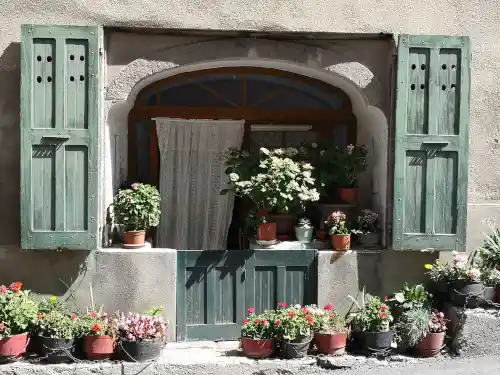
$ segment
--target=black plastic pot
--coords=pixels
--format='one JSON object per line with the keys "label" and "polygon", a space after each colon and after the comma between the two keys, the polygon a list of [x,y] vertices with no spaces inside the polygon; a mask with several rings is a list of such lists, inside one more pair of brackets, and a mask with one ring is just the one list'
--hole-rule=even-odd
{"label": "black plastic pot", "polygon": [[450,295],[451,301],[454,306],[471,308],[475,308],[480,306],[483,301],[484,297],[484,285],[480,282],[474,282],[472,283],[457,283],[451,286]]}
{"label": "black plastic pot", "polygon": [[360,353],[366,355],[385,356],[389,355],[391,351],[391,347],[394,335],[395,334],[391,331],[386,332],[353,332],[353,348]]}
{"label": "black plastic pot", "polygon": [[491,304],[488,302],[492,302],[495,303],[496,293],[496,287],[491,287],[485,286],[484,291],[484,298],[483,305],[487,306]]}
{"label": "black plastic pot", "polygon": [[161,353],[163,346],[163,340],[145,340],[143,341],[121,341],[118,343],[119,353],[119,360],[134,362],[142,362],[155,359],[159,357]]}
{"label": "black plastic pot", "polygon": [[38,354],[43,357],[47,361],[53,363],[63,363],[72,361],[74,346],[74,339],[68,339],[50,338],[42,336],[38,336]]}
{"label": "black plastic pot", "polygon": [[308,352],[311,342],[313,338],[312,336],[299,336],[292,340],[282,340],[280,348],[280,358],[291,359],[302,358],[306,356]]}

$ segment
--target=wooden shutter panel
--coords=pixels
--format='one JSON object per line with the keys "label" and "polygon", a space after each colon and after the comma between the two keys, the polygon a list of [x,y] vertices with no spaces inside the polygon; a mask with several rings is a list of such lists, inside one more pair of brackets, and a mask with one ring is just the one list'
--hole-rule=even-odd
{"label": "wooden shutter panel", "polygon": [[397,250],[410,249],[418,250],[425,249],[465,251],[467,204],[469,103],[470,81],[470,45],[468,37],[441,36],[419,36],[401,35],[399,39],[397,81],[395,162],[393,236],[393,248]]}
{"label": "wooden shutter panel", "polygon": [[100,48],[102,41],[102,29],[96,26],[53,26],[23,25],[21,40],[21,213],[21,244],[23,249],[94,249],[98,247],[98,164],[101,92],[100,87]]}

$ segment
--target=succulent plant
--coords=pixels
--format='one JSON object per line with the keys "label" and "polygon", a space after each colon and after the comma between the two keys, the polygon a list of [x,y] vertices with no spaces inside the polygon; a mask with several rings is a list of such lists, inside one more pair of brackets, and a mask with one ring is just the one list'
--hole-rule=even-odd
{"label": "succulent plant", "polygon": [[304,217],[299,220],[298,227],[305,228],[310,228],[312,227],[311,220],[308,218]]}

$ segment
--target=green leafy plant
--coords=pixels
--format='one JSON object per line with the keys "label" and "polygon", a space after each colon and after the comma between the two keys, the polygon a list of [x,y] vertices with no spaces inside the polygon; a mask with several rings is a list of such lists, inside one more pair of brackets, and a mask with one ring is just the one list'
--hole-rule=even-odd
{"label": "green leafy plant", "polygon": [[335,211],[331,214],[330,214],[325,222],[325,225],[328,229],[330,235],[347,235],[352,233],[352,230],[348,229],[346,225],[346,216],[343,212],[339,211]]}
{"label": "green leafy plant", "polygon": [[18,334],[25,333],[32,329],[37,320],[38,304],[31,296],[29,290],[22,290],[22,282],[13,282],[8,288],[4,285],[0,285],[0,339],[6,338]]}
{"label": "green leafy plant", "polygon": [[492,269],[490,270],[486,270],[481,273],[481,280],[485,286],[492,287],[499,285],[500,285],[500,271],[496,269]]}
{"label": "green leafy plant", "polygon": [[68,305],[62,301],[61,301],[55,296],[51,296],[50,298],[46,298],[41,300],[39,304],[39,307],[38,312],[42,314],[48,314],[54,312],[58,312],[68,314],[70,313],[70,309]]}
{"label": "green leafy plant", "polygon": [[160,196],[156,187],[150,185],[138,183],[133,183],[130,188],[121,190],[116,195],[113,202],[113,210],[115,222],[123,226],[126,231],[134,231],[145,230],[152,227],[156,227],[159,223],[160,215]]}
{"label": "green leafy plant", "polygon": [[111,316],[101,310],[99,311],[91,311],[80,317],[75,323],[76,337],[93,336],[110,336],[114,337],[117,332],[117,328],[118,320],[119,316]]}
{"label": "green leafy plant", "polygon": [[357,227],[355,231],[358,234],[363,234],[376,233],[381,232],[379,228],[378,223],[379,214],[375,212],[368,209],[363,209],[357,219]]}
{"label": "green leafy plant", "polygon": [[357,304],[357,301],[353,299],[358,307],[358,311],[354,315],[353,319],[351,320],[350,324],[354,331],[361,332],[384,332],[388,331],[393,320],[389,307],[386,303],[382,302],[379,297],[371,297],[361,305]]}
{"label": "green leafy plant", "polygon": [[353,188],[357,186],[357,178],[359,174],[366,170],[367,166],[366,155],[367,157],[367,150],[365,146],[356,146],[349,144],[342,152],[338,154],[337,165],[339,172],[339,179],[338,184],[344,188]]}
{"label": "green leafy plant", "polygon": [[495,229],[492,234],[489,235],[485,234],[485,240],[483,245],[477,251],[479,259],[479,265],[481,269],[492,269],[499,265],[500,265],[500,229]]}
{"label": "green leafy plant", "polygon": [[398,316],[404,312],[412,309],[424,307],[429,308],[431,304],[431,300],[432,296],[425,288],[422,284],[415,285],[410,288],[406,282],[403,287],[399,292],[395,293],[393,297],[388,300],[388,304],[390,305],[394,315]]}
{"label": "green leafy plant", "polygon": [[74,338],[77,331],[77,322],[78,318],[76,315],[70,316],[57,311],[54,311],[48,314],[37,314],[36,331],[38,334],[48,338],[69,339]]}
{"label": "green leafy plant", "polygon": [[242,337],[252,339],[269,339],[273,338],[277,336],[277,327],[281,326],[281,321],[277,317],[275,311],[269,310],[263,313],[258,315],[254,314],[254,308],[248,308],[249,316],[244,320],[242,329],[241,334]]}
{"label": "green leafy plant", "polygon": [[442,281],[451,284],[459,282],[471,283],[480,281],[481,275],[481,270],[477,267],[469,262],[468,257],[462,253],[454,252],[454,258],[451,265],[442,265],[438,260],[433,264],[426,264],[425,267],[428,271],[427,273],[432,281]]}
{"label": "green leafy plant", "polygon": [[161,316],[162,312],[164,311],[164,307],[161,305],[159,306],[155,306],[144,312],[143,311],[143,315],[154,316]]}
{"label": "green leafy plant", "polygon": [[261,147],[259,158],[254,155],[232,149],[225,152],[224,156],[227,167],[225,171],[229,178],[229,188],[222,191],[221,195],[231,192],[240,197],[245,197],[251,200],[257,208],[280,214],[286,214],[294,210],[302,209],[310,202],[319,201],[319,194],[315,187],[315,180],[312,175],[314,168],[310,163],[294,160],[294,156],[299,155],[299,150],[294,148],[270,150]]}
{"label": "green leafy plant", "polygon": [[311,220],[309,218],[303,217],[305,218],[300,218],[299,222],[298,223],[297,227],[302,228],[312,228]]}

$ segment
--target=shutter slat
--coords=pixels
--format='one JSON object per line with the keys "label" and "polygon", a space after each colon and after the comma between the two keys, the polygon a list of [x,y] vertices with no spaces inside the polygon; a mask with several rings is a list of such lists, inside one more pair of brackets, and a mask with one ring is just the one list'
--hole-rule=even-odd
{"label": "shutter slat", "polygon": [[100,91],[100,60],[98,51],[102,43],[102,28],[95,26],[56,26],[22,25],[21,141],[21,168],[23,172],[21,178],[21,244],[23,249],[55,249],[60,248],[92,250],[97,248],[99,243],[98,214],[98,165]]}
{"label": "shutter slat", "polygon": [[420,250],[424,249],[465,251],[466,234],[467,194],[470,63],[470,52],[469,39],[465,37],[427,36],[414,36],[403,35],[399,38],[396,111],[396,137],[394,191],[393,248],[397,250]]}

